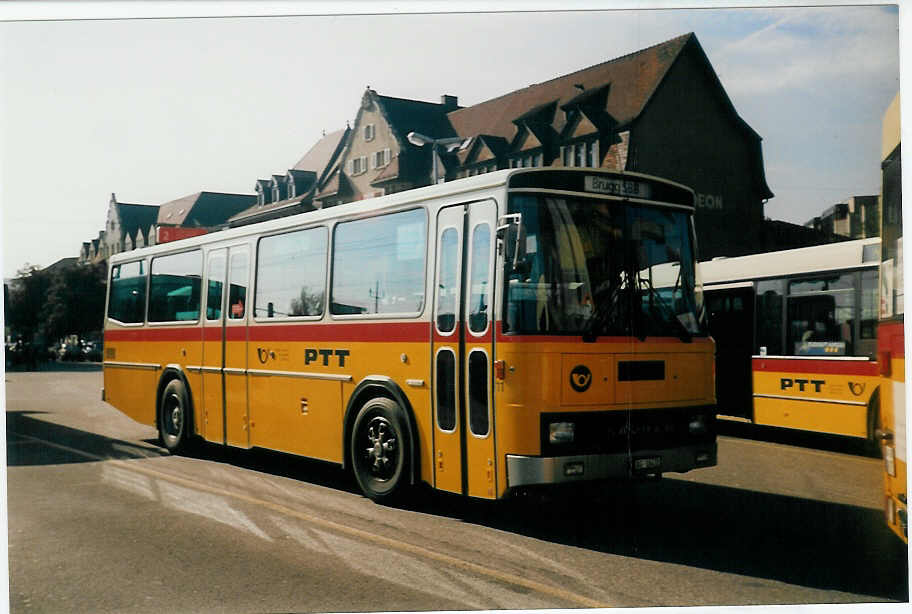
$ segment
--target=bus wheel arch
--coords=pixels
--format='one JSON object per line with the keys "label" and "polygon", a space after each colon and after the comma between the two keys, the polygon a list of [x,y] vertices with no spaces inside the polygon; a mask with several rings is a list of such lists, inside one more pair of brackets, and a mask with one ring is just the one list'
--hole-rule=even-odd
{"label": "bus wheel arch", "polygon": [[[172,453],[178,454],[186,451],[189,447],[194,434],[194,426],[192,396],[190,392],[190,387],[183,372],[179,368],[170,366],[165,368],[159,380],[156,395],[155,425],[158,431],[162,444]],[[162,414],[167,411],[168,417]]]}
{"label": "bus wheel arch", "polygon": [[408,442],[408,451],[409,461],[406,469],[407,473],[405,477],[411,486],[419,482],[420,470],[418,432],[416,427],[413,410],[406,396],[401,389],[391,378],[384,376],[368,376],[359,383],[351,395],[347,404],[344,417],[342,430],[343,468],[348,468],[350,464],[352,433],[358,416],[363,407],[375,399],[385,398],[396,404],[403,415],[402,423]]}

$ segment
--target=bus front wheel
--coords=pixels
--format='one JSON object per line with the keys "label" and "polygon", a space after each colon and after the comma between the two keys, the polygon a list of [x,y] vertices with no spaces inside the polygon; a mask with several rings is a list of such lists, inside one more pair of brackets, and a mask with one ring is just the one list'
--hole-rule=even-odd
{"label": "bus front wheel", "polygon": [[390,502],[402,496],[408,484],[409,451],[410,449],[404,415],[398,404],[387,398],[379,397],[370,400],[359,411],[351,431],[350,452],[354,475],[364,495],[376,502]]}
{"label": "bus front wheel", "polygon": [[180,379],[174,379],[167,384],[162,394],[158,415],[158,427],[160,438],[164,446],[172,453],[182,453],[188,448],[190,436],[190,410],[185,387]]}

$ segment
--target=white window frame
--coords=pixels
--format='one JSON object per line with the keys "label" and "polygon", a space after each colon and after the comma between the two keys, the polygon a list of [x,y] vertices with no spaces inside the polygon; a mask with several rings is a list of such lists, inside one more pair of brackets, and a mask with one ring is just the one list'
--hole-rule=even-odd
{"label": "white window frame", "polygon": [[371,124],[365,124],[364,129],[364,140],[369,142],[375,139],[376,133],[375,126],[372,122]]}
{"label": "white window frame", "polygon": [[[352,176],[363,174],[367,171],[367,156],[357,156],[359,157],[354,157],[349,160],[350,168],[350,172]],[[355,167],[357,161],[357,171]]]}

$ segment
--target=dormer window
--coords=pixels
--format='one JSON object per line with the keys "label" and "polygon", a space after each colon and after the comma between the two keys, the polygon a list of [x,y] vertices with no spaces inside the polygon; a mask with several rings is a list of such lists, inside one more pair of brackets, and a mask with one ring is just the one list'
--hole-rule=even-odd
{"label": "dormer window", "polygon": [[293,198],[295,195],[295,183],[292,177],[290,175],[287,179],[288,198]]}
{"label": "dormer window", "polygon": [[543,166],[543,154],[540,152],[531,153],[515,157],[509,159],[509,168],[522,168],[539,167]]}
{"label": "dormer window", "polygon": [[590,140],[578,142],[566,145],[561,147],[561,157],[563,165],[569,167],[600,167],[600,161],[598,138]]}
{"label": "dormer window", "polygon": [[375,137],[375,124],[366,124],[364,127],[364,141],[372,141]]}

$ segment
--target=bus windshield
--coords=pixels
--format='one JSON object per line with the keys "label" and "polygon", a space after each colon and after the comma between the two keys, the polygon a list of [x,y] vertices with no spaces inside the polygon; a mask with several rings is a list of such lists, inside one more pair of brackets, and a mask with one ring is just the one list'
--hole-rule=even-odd
{"label": "bus windshield", "polygon": [[611,201],[544,195],[520,194],[511,196],[509,212],[521,214],[520,235],[513,237],[506,252],[504,332],[531,334],[569,334],[627,336],[675,336],[685,339],[707,335],[701,287],[695,269],[695,258],[690,213],[679,210],[629,205]]}

